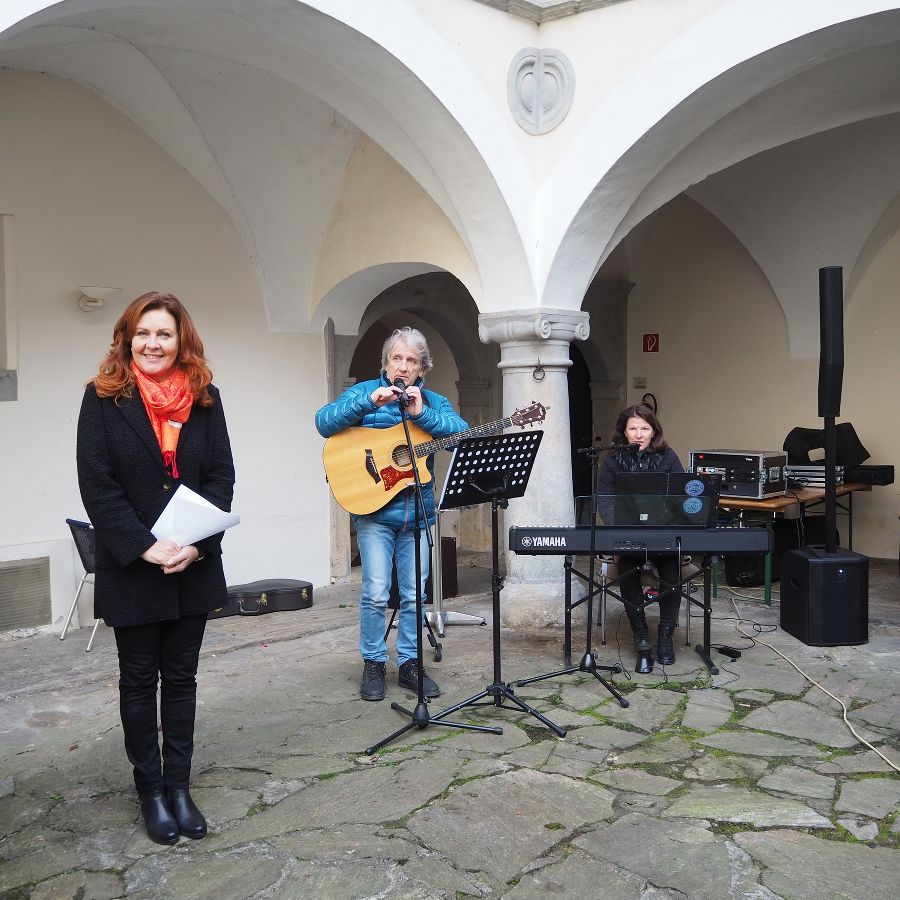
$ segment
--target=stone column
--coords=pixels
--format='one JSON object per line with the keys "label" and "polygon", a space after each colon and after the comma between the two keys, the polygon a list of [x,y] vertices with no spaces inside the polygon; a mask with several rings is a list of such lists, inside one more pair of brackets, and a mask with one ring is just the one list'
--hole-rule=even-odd
{"label": "stone column", "polygon": [[495,342],[500,344],[504,417],[536,400],[547,408],[547,417],[542,426],[544,434],[525,497],[511,500],[505,514],[500,543],[506,566],[505,589],[501,595],[502,623],[511,627],[544,627],[562,622],[564,584],[562,558],[558,556],[518,556],[508,551],[508,528],[515,525],[566,525],[574,522],[568,399],[567,370],[570,366],[569,345],[574,339],[585,340],[589,337],[589,316],[586,312],[542,308],[480,315],[479,336],[483,343]]}
{"label": "stone column", "polygon": [[[349,368],[357,338],[336,335],[333,322],[329,317],[323,331],[329,403],[334,400],[357,380],[348,376]],[[351,575],[351,566],[352,544],[350,515],[340,507],[332,495],[329,506],[330,556],[330,575],[332,583],[347,581]]]}

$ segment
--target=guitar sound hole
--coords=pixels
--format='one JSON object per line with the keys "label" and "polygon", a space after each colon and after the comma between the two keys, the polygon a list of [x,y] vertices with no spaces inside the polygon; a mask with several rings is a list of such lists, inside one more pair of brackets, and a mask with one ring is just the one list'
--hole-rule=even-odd
{"label": "guitar sound hole", "polygon": [[407,468],[411,466],[410,458],[408,448],[403,445],[397,445],[392,452],[392,461],[395,467],[400,468]]}

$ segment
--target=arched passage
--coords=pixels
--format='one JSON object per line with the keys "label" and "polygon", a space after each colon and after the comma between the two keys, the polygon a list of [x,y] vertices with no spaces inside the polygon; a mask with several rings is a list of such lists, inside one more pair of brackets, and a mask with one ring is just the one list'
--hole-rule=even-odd
{"label": "arched passage", "polygon": [[[382,344],[394,328],[411,325],[420,329],[428,340],[437,365],[425,380],[427,386],[448,397],[471,426],[501,417],[500,381],[496,372],[497,354],[495,349],[481,345],[477,342],[478,312],[473,299],[459,280],[447,272],[432,272],[406,278],[384,289],[368,303],[359,319],[358,334],[339,336],[330,331],[334,349],[330,356],[332,363],[332,400],[349,384],[377,377]],[[444,535],[457,538],[461,549],[486,549],[489,526],[482,507],[450,514],[442,524]],[[349,574],[354,552],[350,518],[341,508],[332,502],[331,533],[333,576],[341,578]],[[442,484],[450,459],[449,454],[441,453],[436,458],[436,487]]]}

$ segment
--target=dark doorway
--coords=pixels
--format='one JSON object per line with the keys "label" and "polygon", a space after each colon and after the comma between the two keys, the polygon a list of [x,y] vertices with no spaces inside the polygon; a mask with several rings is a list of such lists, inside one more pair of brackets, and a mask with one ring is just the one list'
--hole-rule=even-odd
{"label": "dark doorway", "polygon": [[587,364],[578,348],[572,343],[569,348],[572,365],[567,372],[568,384],[570,435],[572,458],[573,488],[575,496],[589,495],[592,491],[590,461],[587,455],[578,453],[578,449],[590,447],[593,442],[592,406],[590,380],[590,375]]}

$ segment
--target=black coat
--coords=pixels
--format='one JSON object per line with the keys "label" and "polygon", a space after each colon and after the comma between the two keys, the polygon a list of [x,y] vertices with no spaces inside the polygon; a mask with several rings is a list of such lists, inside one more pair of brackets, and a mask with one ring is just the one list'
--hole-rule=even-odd
{"label": "black coat", "polygon": [[129,399],[99,398],[92,383],[86,389],[79,417],[77,437],[77,469],[82,500],[96,534],[95,615],[114,627],[177,619],[183,615],[202,614],[225,604],[226,586],[221,557],[221,533],[196,543],[205,558],[190,564],[183,573],[167,575],[157,566],[139,558],[156,541],[150,530],[179,484],[184,484],[221,509],[230,511],[235,475],[226,423],[218,390],[210,384],[209,391],[215,403],[207,408],[194,404],[188,420],[181,429],[177,450],[178,480],[167,473],[159,446],[137,387]]}
{"label": "black coat", "polygon": [[598,478],[597,491],[598,495],[614,495],[615,475],[621,472],[636,472],[640,471],[661,472],[684,472],[684,468],[674,450],[669,446],[661,453],[636,453],[625,447],[612,447],[603,460]]}

